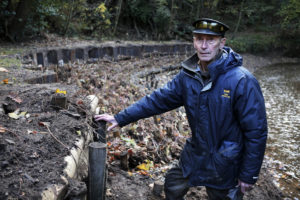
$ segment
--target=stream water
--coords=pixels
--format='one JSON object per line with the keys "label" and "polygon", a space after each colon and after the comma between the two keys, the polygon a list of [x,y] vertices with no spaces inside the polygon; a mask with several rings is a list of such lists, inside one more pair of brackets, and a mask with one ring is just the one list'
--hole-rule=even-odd
{"label": "stream water", "polygon": [[266,156],[270,164],[270,171],[273,172],[275,179],[274,183],[281,188],[284,193],[292,199],[300,199],[300,147],[299,149],[300,136],[300,64],[279,64],[262,68],[256,71],[255,74],[260,83],[265,99],[268,118],[268,123],[269,131]]}

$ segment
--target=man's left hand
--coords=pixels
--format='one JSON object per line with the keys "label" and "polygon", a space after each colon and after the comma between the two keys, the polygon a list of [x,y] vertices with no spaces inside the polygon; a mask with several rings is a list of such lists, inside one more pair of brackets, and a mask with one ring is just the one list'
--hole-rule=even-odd
{"label": "man's left hand", "polygon": [[247,192],[253,189],[253,184],[249,184],[244,182],[240,180],[238,180],[238,186],[240,186],[242,194],[243,193]]}

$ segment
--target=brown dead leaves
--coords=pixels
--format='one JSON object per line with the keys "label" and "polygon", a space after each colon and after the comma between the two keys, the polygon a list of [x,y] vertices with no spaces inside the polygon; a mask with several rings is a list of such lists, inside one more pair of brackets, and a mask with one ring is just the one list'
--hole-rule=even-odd
{"label": "brown dead leaves", "polygon": [[22,99],[19,97],[15,95],[9,95],[8,97],[12,99],[14,101],[19,104],[22,103]]}
{"label": "brown dead leaves", "polygon": [[0,125],[0,133],[5,133],[6,132],[6,128]]}
{"label": "brown dead leaves", "polygon": [[[173,77],[176,72],[166,72],[150,77],[140,78],[139,73],[147,74],[156,68],[158,69],[162,66],[174,65],[180,62],[183,58],[166,57],[162,58],[158,57],[153,58],[124,60],[116,62],[102,60],[97,63],[76,65],[75,63],[72,67],[70,81],[80,87],[82,92],[79,94],[96,94],[99,99],[100,114],[105,113],[115,114],[137,101],[144,96],[149,94],[157,88],[163,85]],[[177,158],[187,136],[189,131],[184,111],[184,109],[178,109],[175,111],[169,112],[165,114],[142,120],[127,126],[121,129],[116,129],[109,133],[107,138],[108,150],[108,160],[111,165],[120,161],[120,153],[128,152],[129,171],[139,171],[141,174],[150,175],[150,171],[163,164]],[[148,164],[147,160],[153,162],[153,168],[146,170],[137,168],[137,166],[143,166]],[[77,105],[83,103],[78,100]],[[129,155],[128,151],[132,152]]]}

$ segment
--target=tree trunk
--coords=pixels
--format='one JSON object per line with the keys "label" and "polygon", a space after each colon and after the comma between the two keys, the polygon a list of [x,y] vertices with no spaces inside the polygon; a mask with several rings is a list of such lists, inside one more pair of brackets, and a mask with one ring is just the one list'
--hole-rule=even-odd
{"label": "tree trunk", "polygon": [[155,33],[155,29],[153,24],[150,19],[148,19],[148,23],[150,27],[151,31],[150,35],[151,37],[150,38],[154,37],[153,36],[153,33]]}
{"label": "tree trunk", "polygon": [[241,4],[239,14],[238,20],[233,34],[232,37],[232,39],[234,39],[240,25],[240,20],[241,22],[243,8],[244,0],[241,2]]}
{"label": "tree trunk", "polygon": [[[199,18],[200,16],[200,11],[201,7],[200,9],[201,5],[201,0],[198,1],[200,2],[197,2],[197,7],[196,14],[196,18]],[[193,20],[194,20],[194,19],[193,18]]]}
{"label": "tree trunk", "polygon": [[[0,26],[3,26],[3,29],[5,33],[5,36],[9,35],[8,34],[8,27],[9,23],[12,19],[14,17],[8,17],[10,18],[5,18],[3,22],[4,24]],[[5,9],[6,10],[10,13],[13,11],[12,4],[11,0],[8,0],[8,3]]]}
{"label": "tree trunk", "polygon": [[116,17],[115,24],[113,32],[113,35],[115,35],[117,28],[119,19],[121,12],[122,4],[123,0],[119,0],[118,4],[118,8]]}
{"label": "tree trunk", "polygon": [[36,0],[22,0],[20,1],[19,2],[16,10],[16,14],[8,26],[7,34],[6,37],[7,37],[12,41],[20,40],[22,37],[24,33],[24,29],[28,18],[34,11],[32,11],[33,6],[36,2]]}
{"label": "tree trunk", "polygon": [[205,16],[203,12],[204,8],[203,9],[204,5],[204,1],[203,3],[204,0],[200,0],[196,2],[198,3],[197,4],[196,19],[202,18],[201,17]]}
{"label": "tree trunk", "polygon": [[173,0],[171,2],[170,17],[168,28],[167,34],[170,39],[171,37],[171,31],[173,26],[172,26],[174,19],[175,4],[175,1]]}
{"label": "tree trunk", "polygon": [[141,35],[139,30],[135,19],[133,19],[134,27],[136,31],[138,39],[139,38],[141,38]]}
{"label": "tree trunk", "polygon": [[74,6],[75,6],[74,0],[72,0],[72,4],[71,2],[72,6],[71,4],[70,7],[67,20],[66,22],[65,29],[63,35],[66,35],[68,31],[70,23],[70,21],[73,15]]}

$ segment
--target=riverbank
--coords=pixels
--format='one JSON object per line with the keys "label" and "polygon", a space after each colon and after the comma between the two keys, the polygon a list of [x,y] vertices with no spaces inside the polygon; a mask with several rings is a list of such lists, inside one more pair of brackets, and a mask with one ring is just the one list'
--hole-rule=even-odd
{"label": "riverbank", "polygon": [[247,68],[249,71],[254,72],[260,68],[263,67],[267,66],[272,65],[283,63],[300,63],[300,58],[295,58],[281,57],[280,55],[276,54],[271,55],[261,56],[250,54],[244,53],[246,54],[241,54],[243,58],[243,66]]}
{"label": "riverbank", "polygon": [[[61,74],[64,79],[60,79],[58,84],[42,84],[37,88],[33,88],[23,81],[26,79],[25,69],[21,66],[4,66],[8,72],[0,71],[1,95],[9,98],[1,98],[1,105],[11,105],[10,111],[13,112],[20,108],[32,116],[27,118],[14,119],[8,116],[8,111],[1,112],[0,123],[1,140],[6,142],[1,145],[0,153],[7,156],[1,156],[1,166],[4,170],[1,176],[1,185],[5,185],[0,192],[2,198],[16,197],[23,199],[34,197],[29,195],[38,195],[38,191],[30,192],[33,188],[42,188],[49,183],[60,183],[59,175],[63,173],[62,159],[66,153],[60,144],[47,133],[47,122],[51,122],[52,131],[65,145],[73,146],[74,135],[78,134],[78,117],[82,120],[92,117],[92,113],[82,113],[79,95],[82,99],[89,94],[97,94],[100,100],[98,107],[104,112],[115,113],[154,89],[156,85],[161,86],[176,73],[178,69],[163,72],[153,77],[140,78],[137,72],[158,69],[163,66],[176,65],[189,55],[163,56],[156,55],[146,58],[128,58],[118,62],[107,60],[98,61],[94,63],[87,63],[67,65],[62,68]],[[152,194],[153,181],[161,179],[172,161],[176,160],[184,142],[184,138],[188,137],[188,127],[181,110],[153,118],[144,120],[138,123],[113,133],[115,137],[109,136],[108,140],[110,144],[109,148],[108,169],[109,174],[107,188],[107,199],[130,199],[134,197],[138,199],[160,199]],[[273,179],[269,172],[269,165],[266,159],[262,168],[260,180],[252,191],[244,199],[283,199],[284,195],[273,183]],[[264,66],[284,62],[298,62],[294,59],[275,57],[261,57],[243,53],[245,67],[252,71]],[[51,97],[57,88],[71,95],[69,100],[73,107],[72,113],[60,113],[56,115],[57,111],[49,106]],[[119,168],[118,152],[133,149],[133,154],[130,170],[123,170]],[[193,199],[206,198],[204,188],[192,188],[186,199]],[[138,164],[141,164],[147,160],[152,160],[155,164],[147,170],[142,171],[136,168]],[[21,58],[23,53],[15,53],[1,54],[0,55],[16,58]],[[57,149],[61,149],[61,152],[55,152],[50,148],[48,153],[44,146],[57,145]],[[34,72],[39,71],[41,75],[50,71],[36,68]],[[50,179],[42,174],[52,171]],[[143,133],[143,138],[135,136],[136,133]],[[81,181],[82,184],[87,175],[83,173]],[[33,47],[23,46],[24,52]],[[156,145],[161,147],[160,151],[154,150]],[[53,160],[49,160],[49,154],[53,154]],[[66,137],[69,133],[73,137]],[[52,166],[46,163],[55,163]],[[44,170],[42,166],[48,166]],[[36,170],[30,169],[36,166]],[[8,79],[7,83],[2,80]],[[63,119],[65,115],[69,118]],[[32,74],[33,70],[27,73]],[[56,120],[54,116],[59,116]],[[85,192],[83,188],[80,192]],[[61,163],[58,167],[57,163]]]}

